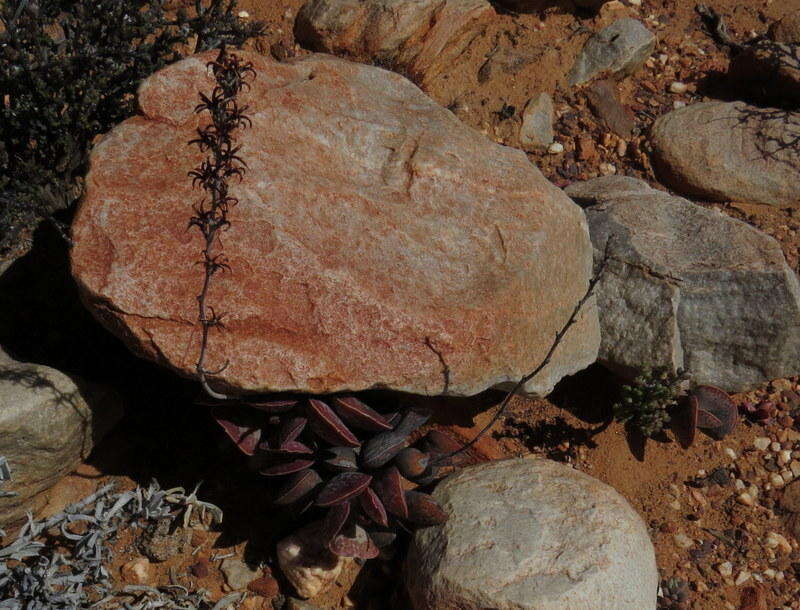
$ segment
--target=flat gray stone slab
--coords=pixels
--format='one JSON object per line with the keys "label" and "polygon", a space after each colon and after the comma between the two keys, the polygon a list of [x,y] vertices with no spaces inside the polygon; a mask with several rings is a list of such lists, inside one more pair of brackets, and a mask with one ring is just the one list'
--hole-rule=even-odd
{"label": "flat gray stone slab", "polygon": [[609,176],[571,185],[565,190],[578,204],[589,206],[586,210],[597,262],[602,256],[607,241],[611,238],[609,266],[597,289],[601,329],[600,360],[626,375],[644,367],[688,368],[695,382],[714,385],[729,391],[740,391],[767,380],[800,373],[800,282],[786,262],[779,244],[772,238],[745,223],[650,187],[646,183],[632,178]]}

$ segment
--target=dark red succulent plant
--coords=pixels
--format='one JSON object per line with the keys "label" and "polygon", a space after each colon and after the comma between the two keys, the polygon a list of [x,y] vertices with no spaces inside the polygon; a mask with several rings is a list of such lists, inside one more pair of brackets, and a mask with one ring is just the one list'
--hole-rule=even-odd
{"label": "dark red succulent plant", "polygon": [[428,414],[413,410],[388,414],[380,413],[351,395],[333,398],[332,405],[317,398],[248,403],[249,409],[216,407],[214,417],[241,451],[250,458],[260,474],[280,481],[274,500],[275,505],[294,508],[299,513],[312,509],[326,511],[319,523],[324,545],[337,555],[368,559],[377,556],[380,548],[393,542],[396,527],[423,527],[443,523],[448,516],[434,499],[411,484],[427,485],[443,474],[455,441],[436,430],[420,438],[419,447],[410,447],[410,435],[428,420]]}
{"label": "dark red succulent plant", "polygon": [[706,385],[698,385],[690,391],[685,402],[685,408],[676,416],[675,430],[682,445],[687,448],[693,444],[698,428],[716,440],[720,440],[732,432],[738,422],[738,409],[726,392],[717,387]]}

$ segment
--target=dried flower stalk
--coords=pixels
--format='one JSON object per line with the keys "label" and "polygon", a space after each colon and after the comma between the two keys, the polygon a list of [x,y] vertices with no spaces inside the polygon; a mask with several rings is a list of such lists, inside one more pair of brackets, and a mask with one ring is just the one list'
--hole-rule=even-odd
{"label": "dried flower stalk", "polygon": [[236,54],[228,53],[223,45],[216,59],[208,64],[217,82],[210,96],[200,93],[201,102],[195,109],[196,113],[209,112],[212,121],[203,128],[198,129],[198,137],[192,140],[207,157],[198,167],[189,173],[194,187],[198,185],[205,191],[206,196],[193,206],[194,214],[188,225],[198,227],[204,241],[202,260],[204,278],[202,288],[197,297],[198,307],[198,320],[202,327],[201,342],[196,371],[205,391],[214,398],[224,401],[228,396],[211,389],[207,377],[219,374],[228,366],[228,362],[215,370],[206,369],[206,358],[210,329],[223,326],[224,314],[216,312],[208,302],[208,294],[212,279],[217,272],[230,269],[225,256],[221,250],[220,233],[230,227],[229,210],[238,203],[238,199],[229,193],[229,180],[236,177],[241,181],[247,165],[238,154],[240,147],[234,144],[234,131],[252,125],[245,113],[248,107],[239,105],[237,96],[251,85],[246,81],[256,75],[251,63],[242,61]]}

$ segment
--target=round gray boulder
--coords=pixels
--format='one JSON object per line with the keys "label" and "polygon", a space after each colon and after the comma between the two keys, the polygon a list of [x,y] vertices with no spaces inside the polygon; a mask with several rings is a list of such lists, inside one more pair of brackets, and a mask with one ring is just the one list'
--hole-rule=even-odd
{"label": "round gray boulder", "polygon": [[658,577],[654,551],[645,524],[622,496],[602,482],[564,465],[544,459],[515,459],[488,463],[466,469],[440,484],[433,494],[450,516],[445,525],[422,529],[415,534],[405,566],[406,584],[415,610],[535,610],[591,609],[644,610],[656,608]]}

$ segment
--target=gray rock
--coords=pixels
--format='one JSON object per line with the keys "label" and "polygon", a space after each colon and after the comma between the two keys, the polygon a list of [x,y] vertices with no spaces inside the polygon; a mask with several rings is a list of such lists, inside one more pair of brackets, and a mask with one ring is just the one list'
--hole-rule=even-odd
{"label": "gray rock", "polygon": [[728,391],[740,391],[767,380],[800,374],[800,282],[785,260],[778,242],[747,224],[716,211],[654,189],[636,179],[610,176],[574,184],[565,190],[579,205],[592,205],[586,210],[597,261],[611,237],[609,268],[596,289],[601,327],[600,360],[627,376],[643,366],[689,369],[695,382],[718,386]]}
{"label": "gray rock", "polygon": [[683,195],[705,200],[761,203],[785,207],[800,203],[800,153],[796,144],[800,139],[800,113],[754,107],[741,102],[708,102],[677,109],[661,117],[654,123],[651,133],[654,166],[661,181]]}
{"label": "gray rock", "polygon": [[646,610],[655,608],[658,576],[653,547],[644,523],[621,495],[600,481],[560,463],[532,458],[490,462],[465,469],[439,485],[433,495],[450,515],[445,525],[417,530],[406,561],[405,578],[414,610],[484,610],[555,610],[586,608],[597,610]]}
{"label": "gray rock", "polygon": [[591,37],[585,44],[568,76],[568,81],[571,86],[581,85],[600,75],[610,75],[621,77],[632,74],[640,68],[648,57],[655,49],[656,37],[640,21],[630,18],[625,18],[616,21]]}
{"label": "gray rock", "polygon": [[244,562],[239,559],[233,558],[228,558],[222,561],[220,568],[228,585],[234,590],[244,590],[250,583],[258,578],[259,574],[259,570],[255,570],[251,568]]}
{"label": "gray rock", "polygon": [[551,96],[546,93],[541,93],[528,102],[523,112],[520,133],[520,142],[524,148],[534,150],[546,149],[554,140],[553,119],[554,110]]}
{"label": "gray rock", "polygon": [[80,387],[65,374],[46,366],[17,362],[0,350],[0,456],[7,458],[11,473],[11,480],[3,485],[2,491],[17,494],[0,498],[0,528],[13,526],[22,521],[28,511],[35,513],[43,507],[47,500],[45,492],[89,454],[94,446],[120,418],[122,413],[120,401],[111,391],[96,387]]}

